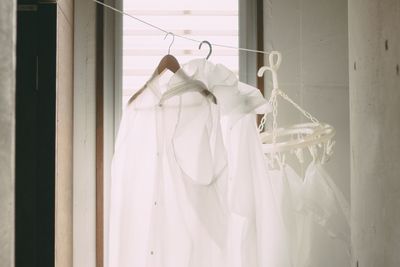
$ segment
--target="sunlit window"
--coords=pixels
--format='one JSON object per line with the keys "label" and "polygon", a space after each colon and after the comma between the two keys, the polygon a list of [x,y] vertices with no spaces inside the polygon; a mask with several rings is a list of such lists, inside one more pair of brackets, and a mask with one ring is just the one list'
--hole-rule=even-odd
{"label": "sunlit window", "polygon": [[[165,1],[153,0],[124,0],[124,11],[134,16],[149,22],[171,32],[199,40],[208,40],[209,42],[234,46],[238,46],[238,0],[222,0],[214,1],[210,0],[194,1],[172,0]],[[165,34],[124,15],[123,26],[123,104],[127,102],[130,96],[142,86],[153,72],[162,57],[168,53],[168,48],[172,40],[171,35],[164,40]],[[198,43],[193,42],[176,37],[170,51],[178,60],[182,64],[194,58],[205,57],[208,53],[208,45],[203,45],[202,50],[198,50]],[[238,50],[217,47],[213,47],[213,51],[210,60],[215,63],[222,63],[234,72],[238,72]]]}

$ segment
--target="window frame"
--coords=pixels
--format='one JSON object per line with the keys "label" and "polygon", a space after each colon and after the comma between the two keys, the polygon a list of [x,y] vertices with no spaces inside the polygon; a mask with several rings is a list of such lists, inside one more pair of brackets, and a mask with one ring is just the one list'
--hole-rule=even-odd
{"label": "window frame", "polygon": [[[108,213],[110,174],[115,141],[122,112],[122,76],[123,72],[122,65],[122,27],[123,20],[121,15],[97,5],[99,10],[97,18],[97,42],[102,42],[102,46],[98,46],[97,61],[101,63],[96,65],[98,78],[96,89],[96,185],[96,267],[102,267],[107,260],[106,242],[108,242]],[[239,46],[252,49],[263,50],[263,11],[262,0],[239,0]],[[263,65],[265,55],[239,51],[239,80],[257,87],[263,92],[264,86],[264,78],[257,78],[257,69]],[[103,2],[120,10],[124,9],[122,1],[115,1],[106,0]]]}

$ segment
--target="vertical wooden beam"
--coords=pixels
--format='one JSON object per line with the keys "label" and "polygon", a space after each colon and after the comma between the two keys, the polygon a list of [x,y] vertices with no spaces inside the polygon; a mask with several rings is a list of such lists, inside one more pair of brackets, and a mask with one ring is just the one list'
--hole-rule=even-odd
{"label": "vertical wooden beam", "polygon": [[[263,51],[264,49],[264,19],[263,4],[263,0],[256,0],[256,22],[257,28],[256,32],[257,36],[256,38],[257,42],[257,46],[256,49],[259,50]],[[265,81],[264,76],[260,77],[257,76],[256,85],[263,95],[267,98],[268,96],[265,91]],[[265,55],[261,53],[257,53],[256,62],[257,66],[256,71],[256,76],[258,71],[263,65],[264,67],[264,57]],[[260,124],[262,117],[262,115],[258,115],[257,118],[257,124]]]}
{"label": "vertical wooden beam", "polygon": [[103,68],[104,66],[104,41],[103,43],[104,35],[104,13],[103,6],[97,4],[96,9],[96,44],[97,42],[96,51],[96,267],[103,267],[104,263],[104,215],[103,217],[104,209],[104,82],[103,84],[104,76]]}
{"label": "vertical wooden beam", "polygon": [[[256,6],[256,10],[257,14],[256,13],[257,21],[257,50],[264,50],[264,29],[263,8],[263,0],[257,0]],[[257,54],[257,72],[263,65],[264,67],[264,54],[258,53]],[[260,77],[257,76],[257,88],[259,88],[262,93],[265,94],[264,89],[264,76]]]}
{"label": "vertical wooden beam", "polygon": [[[257,49],[257,20],[256,16],[257,2],[259,0],[239,0],[239,46],[253,49]],[[239,80],[250,85],[255,86],[257,85],[257,71],[256,69],[257,65],[257,56],[255,53],[244,51],[239,51]]]}

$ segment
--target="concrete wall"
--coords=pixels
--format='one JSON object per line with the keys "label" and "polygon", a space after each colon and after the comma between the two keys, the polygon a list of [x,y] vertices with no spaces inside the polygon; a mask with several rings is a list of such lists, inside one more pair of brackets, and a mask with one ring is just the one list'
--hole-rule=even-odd
{"label": "concrete wall", "polygon": [[[348,64],[347,11],[347,0],[264,0],[264,6],[265,48],[269,50],[278,50],[282,52],[283,60],[280,70],[278,71],[280,87],[295,101],[321,121],[333,125],[337,131],[335,153],[330,162],[326,165],[330,174],[348,199],[350,198],[349,129]],[[297,122],[308,121],[302,115],[280,98],[279,105],[278,123],[282,126]],[[270,76],[267,72],[268,82],[265,90],[270,94]]]}
{"label": "concrete wall", "polygon": [[16,0],[2,0],[0,3],[0,94],[0,265],[6,267],[14,267],[14,186],[15,136],[15,66],[16,62],[15,58],[16,42]]}
{"label": "concrete wall", "polygon": [[73,194],[72,190],[73,182],[73,105],[73,40],[73,24],[74,20],[73,11],[73,0],[59,0],[57,3],[57,73],[56,82],[57,86],[56,91],[56,168],[55,197],[55,267],[72,267],[73,257],[73,248],[72,244],[73,236]]}
{"label": "concrete wall", "polygon": [[400,266],[400,166],[399,162],[400,150],[400,51],[400,0],[351,0],[349,4],[349,56],[350,78],[351,146],[351,166],[352,228],[353,266],[366,267],[395,267]]}

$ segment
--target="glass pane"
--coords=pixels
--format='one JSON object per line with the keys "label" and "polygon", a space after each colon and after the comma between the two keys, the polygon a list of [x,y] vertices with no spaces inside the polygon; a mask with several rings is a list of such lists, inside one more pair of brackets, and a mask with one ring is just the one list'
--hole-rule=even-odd
{"label": "glass pane", "polygon": [[[238,0],[223,0],[216,1],[212,0],[195,1],[173,0],[164,1],[154,0],[141,1],[137,0],[124,0],[124,11],[134,16],[172,32],[199,40],[207,40],[213,43],[238,47]],[[164,41],[165,34],[149,26],[127,16],[123,17],[123,101],[124,107],[126,102],[133,93],[140,89],[152,73],[163,56],[168,52],[168,48],[172,38],[168,36]],[[171,52],[178,60],[182,64],[192,59],[206,56],[208,52],[208,46],[203,46],[204,50],[198,50],[198,43],[175,37],[175,41],[171,48]],[[223,64],[236,73],[238,72],[238,50],[213,46],[212,62]]]}

